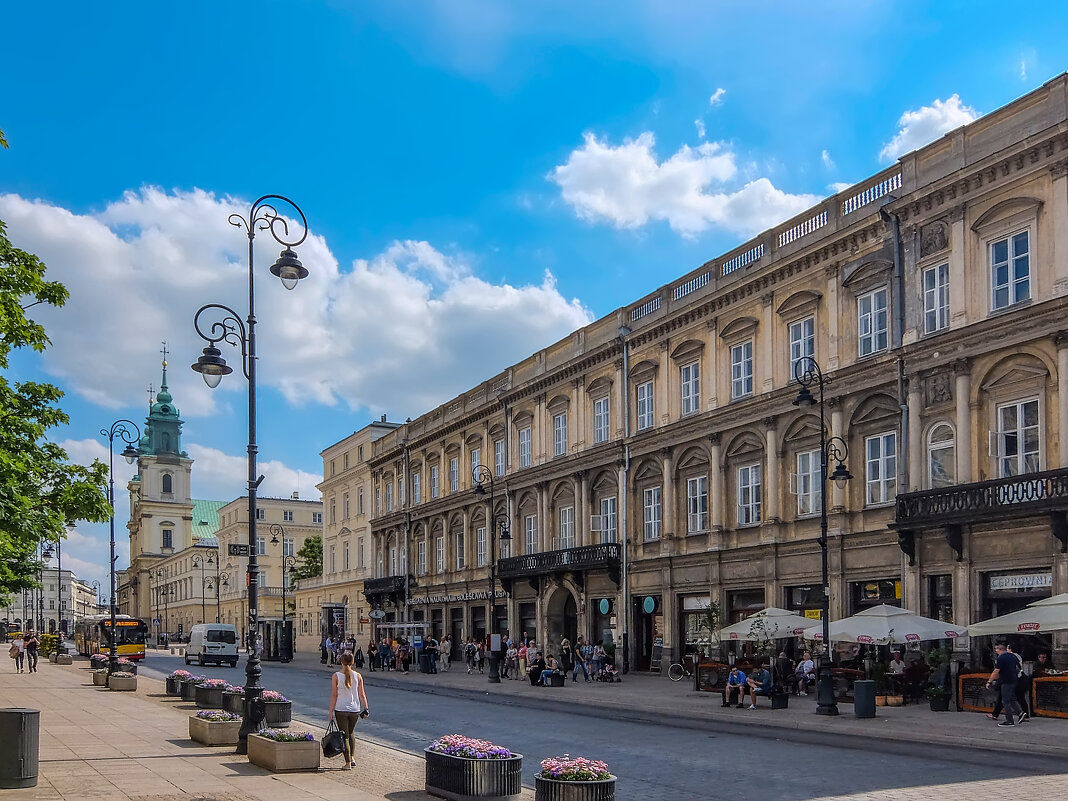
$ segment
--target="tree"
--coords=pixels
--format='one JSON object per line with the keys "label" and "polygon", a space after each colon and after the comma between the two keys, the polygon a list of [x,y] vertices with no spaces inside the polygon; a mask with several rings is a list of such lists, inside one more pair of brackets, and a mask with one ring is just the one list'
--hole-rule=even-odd
{"label": "tree", "polygon": [[[45,439],[47,431],[70,420],[58,404],[64,393],[52,384],[33,382],[10,383],[7,376],[10,352],[27,347],[42,353],[50,343],[43,327],[26,313],[39,303],[62,307],[69,295],[62,283],[45,280],[45,264],[36,256],[13,246],[6,236],[6,225],[0,220],[0,598],[36,585],[34,577],[41,567],[35,553],[41,542],[57,542],[65,536],[66,526],[78,520],[98,522],[108,519],[110,509],[105,492],[107,469],[99,460],[87,467],[69,463],[65,450]],[[0,147],[8,146],[0,130]]]}
{"label": "tree", "polygon": [[297,553],[297,561],[290,574],[294,581],[306,578],[322,576],[323,550],[323,544],[321,535],[315,535],[307,538]]}

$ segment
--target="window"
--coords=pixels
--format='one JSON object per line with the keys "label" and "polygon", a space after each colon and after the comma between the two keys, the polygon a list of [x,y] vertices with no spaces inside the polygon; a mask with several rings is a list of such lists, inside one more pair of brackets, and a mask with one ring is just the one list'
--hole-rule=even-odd
{"label": "window", "polygon": [[333,458],[330,462],[330,475],[333,476],[336,474],[336,462]]}
{"label": "window", "polygon": [[525,553],[529,554],[537,552],[537,519],[536,515],[527,515],[524,520],[525,544]]}
{"label": "window", "polygon": [[266,556],[266,538],[257,536],[256,541],[256,552],[258,556]]}
{"label": "window", "polygon": [[600,443],[607,442],[609,438],[610,427],[609,402],[608,396],[594,400],[594,443]]}
{"label": "window", "polygon": [[933,427],[928,434],[928,486],[932,489],[952,486],[956,483],[955,474],[955,438],[953,428],[947,424],[940,424]]}
{"label": "window", "polygon": [[924,308],[924,332],[928,334],[943,330],[949,326],[949,265],[946,263],[924,270],[923,276]]}
{"label": "window", "polygon": [[430,490],[432,499],[435,499],[439,497],[439,467],[435,465],[430,468],[430,479],[431,485]]}
{"label": "window", "polygon": [[617,500],[615,496],[606,498],[602,498],[600,502],[600,523],[601,527],[600,536],[600,542],[605,543],[615,542],[617,538]]}
{"label": "window", "polygon": [[362,463],[364,460],[364,449],[363,445],[358,445],[358,462]]}
{"label": "window", "polygon": [[256,520],[265,520],[265,510],[262,508],[256,508]]}
{"label": "window", "polygon": [[575,546],[574,506],[568,506],[559,508],[559,535],[557,545],[557,549],[569,549]]}
{"label": "window", "polygon": [[495,476],[500,477],[505,475],[506,466],[505,465],[505,443],[503,439],[494,441],[494,460]]}
{"label": "window", "polygon": [[449,460],[449,488],[451,493],[457,492],[459,488],[459,478],[458,457],[451,457]]}
{"label": "window", "polygon": [[464,538],[463,533],[458,533],[454,535],[455,559],[456,570],[462,570],[465,564],[464,551]]}
{"label": "window", "polygon": [[521,468],[526,468],[531,466],[532,462],[531,439],[531,429],[529,426],[519,430],[519,459]]}
{"label": "window", "polygon": [[384,559],[382,553],[376,553],[376,570],[375,577],[380,578],[385,575],[384,570]]}
{"label": "window", "polygon": [[1040,467],[1040,431],[1038,398],[997,406],[997,418],[998,428],[993,446],[997,449],[993,452],[998,462],[998,475],[1002,478],[1039,471]]}
{"label": "window", "polygon": [[394,576],[399,574],[398,563],[398,550],[396,546],[391,546],[389,550],[389,575]]}
{"label": "window", "polygon": [[661,488],[657,486],[644,489],[643,494],[644,524],[643,537],[644,541],[654,541],[660,539],[661,513]]}
{"label": "window", "polygon": [[695,362],[680,368],[681,392],[682,406],[680,412],[684,415],[699,412],[700,404],[700,376],[699,363]]}
{"label": "window", "polygon": [[417,505],[421,503],[421,488],[420,473],[413,473],[411,477],[412,487],[412,502]]}
{"label": "window", "polygon": [[1030,298],[1029,268],[1029,233],[1024,231],[990,243],[990,255],[992,290],[992,309],[997,310],[1005,308]]}
{"label": "window", "polygon": [[357,541],[357,568],[365,568],[365,538],[361,536]]}
{"label": "window", "polygon": [[343,470],[347,470],[350,466],[350,462],[349,453],[346,452],[343,456]]}
{"label": "window", "polygon": [[283,557],[294,557],[296,552],[295,549],[295,538],[283,538]]}
{"label": "window", "polygon": [[476,529],[476,567],[484,567],[487,563],[487,539],[485,527],[480,527]]}
{"label": "window", "polygon": [[814,357],[814,318],[810,316],[789,325],[790,355],[790,378],[797,377],[797,365],[802,359]]}
{"label": "window", "polygon": [[761,520],[761,466],[757,464],[738,468],[737,474],[738,522],[739,526],[758,524]]}
{"label": "window", "polygon": [[653,381],[648,381],[637,386],[637,426],[638,430],[642,430],[650,428],[654,425],[654,406]]}
{"label": "window", "polygon": [[888,349],[888,329],[887,290],[882,288],[858,297],[858,350],[859,356],[864,357]]}
{"label": "window", "polygon": [[173,549],[173,529],[162,529],[162,547],[165,549]]}
{"label": "window", "polygon": [[343,494],[342,511],[342,520],[348,520],[350,516],[350,497],[348,493]]}
{"label": "window", "polygon": [[554,456],[556,457],[565,455],[567,450],[567,412],[553,416],[553,430]]}
{"label": "window", "polygon": [[343,542],[343,570],[347,571],[350,567],[350,545],[348,541]]}
{"label": "window", "polygon": [[394,489],[394,484],[391,482],[386,485],[386,511],[389,512],[393,511]]}
{"label": "window", "polygon": [[481,465],[481,448],[473,448],[470,453],[471,469],[472,476],[475,470]]}
{"label": "window", "polygon": [[708,527],[708,481],[707,476],[698,476],[687,479],[687,528],[689,534],[706,531]]}
{"label": "window", "polygon": [[362,487],[359,487],[357,494],[357,513],[362,516],[365,512],[364,492]]}
{"label": "window", "polygon": [[928,595],[929,601],[928,615],[937,620],[953,623],[952,586],[952,577],[949,573],[941,575],[933,575],[928,577],[929,587]]}
{"label": "window", "polygon": [[445,571],[445,538],[443,535],[436,538],[436,572],[440,574]]}
{"label": "window", "polygon": [[793,489],[797,499],[797,515],[802,516],[814,514],[821,511],[820,483],[821,479],[821,461],[819,449],[797,453],[796,459],[797,467]]}
{"label": "window", "polygon": [[896,433],[889,432],[866,438],[865,443],[866,467],[866,503],[870,505],[891,502],[896,495]]}
{"label": "window", "polygon": [[426,550],[426,539],[420,539],[417,543],[417,561],[416,574],[420,576],[424,575],[426,572],[426,559],[427,555]]}
{"label": "window", "polygon": [[173,486],[172,477],[170,474],[164,474],[162,477],[162,492],[166,494],[170,494],[173,490]]}
{"label": "window", "polygon": [[753,393],[753,344],[751,339],[747,341],[731,347],[730,352],[731,356],[732,398],[736,399],[745,397]]}
{"label": "window", "polygon": [[375,487],[375,514],[379,516],[382,512],[382,508],[381,487]]}

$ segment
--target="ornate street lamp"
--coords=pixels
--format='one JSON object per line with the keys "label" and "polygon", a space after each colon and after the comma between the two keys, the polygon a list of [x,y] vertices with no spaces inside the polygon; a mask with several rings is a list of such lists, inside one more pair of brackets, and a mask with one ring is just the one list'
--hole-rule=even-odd
{"label": "ornate street lamp", "polygon": [[[820,416],[820,499],[821,507],[819,544],[821,549],[822,591],[822,602],[821,611],[824,651],[818,670],[817,714],[835,716],[839,713],[835,698],[830,651],[829,620],[830,608],[829,597],[827,490],[828,464],[832,460],[837,463],[831,477],[838,488],[844,488],[852,476],[844,464],[848,454],[847,444],[841,437],[835,436],[828,438],[825,421],[824,377],[819,365],[812,357],[805,356],[798,360],[795,366],[795,379],[801,388],[793,404],[802,409],[810,408],[818,403]],[[810,390],[814,386],[818,388],[819,398],[815,398]]]}
{"label": "ornate street lamp", "polygon": [[493,637],[498,634],[496,630],[496,545],[498,528],[501,543],[511,540],[508,528],[507,516],[496,517],[494,503],[494,473],[485,465],[479,465],[472,470],[475,486],[474,491],[476,496],[481,497],[486,495],[485,484],[489,485],[488,511],[486,518],[490,548],[490,604],[489,608],[490,654],[490,671],[488,679],[489,683],[501,683],[499,666],[500,649],[493,649]]}
{"label": "ornate street lamp", "polygon": [[114,458],[114,446],[116,437],[127,444],[121,454],[128,464],[132,464],[138,458],[138,452],[133,445],[140,440],[140,432],[136,424],[123,418],[114,422],[109,429],[101,429],[100,434],[109,440],[109,485],[110,527],[110,645],[108,675],[118,671],[118,658],[116,644],[116,577],[115,566],[116,560],[115,523]]}
{"label": "ornate street lamp", "polygon": [[[290,290],[308,274],[292,249],[305,241],[308,232],[305,215],[294,202],[281,195],[266,195],[253,202],[247,217],[231,214],[228,222],[244,231],[248,239],[248,314],[244,322],[235,311],[225,305],[209,304],[201,307],[194,316],[194,329],[208,343],[192,369],[201,374],[209,388],[217,387],[224,376],[233,372],[216,346],[220,341],[239,348],[242,360],[242,370],[248,382],[248,526],[249,558],[247,568],[248,599],[248,631],[245,697],[237,754],[247,754],[247,735],[258,730],[264,719],[259,652],[256,647],[258,624],[258,591],[259,573],[256,546],[257,513],[256,493],[262,478],[257,476],[256,406],[257,391],[256,380],[257,367],[254,266],[254,240],[257,231],[267,230],[283,250],[269,270]],[[270,202],[276,200],[289,204],[299,215],[303,228],[298,238],[290,240],[289,225]],[[200,317],[210,309],[213,313],[214,321],[202,329]]]}
{"label": "ornate street lamp", "polygon": [[[282,571],[282,636],[286,638],[287,600],[288,579],[286,574],[295,567],[296,559],[294,555],[285,555],[285,530],[280,524],[271,524],[270,529],[272,536],[271,544],[282,544],[282,557],[281,561]],[[286,652],[281,655],[287,657],[281,661],[289,661],[292,645],[292,637],[288,637]]]}

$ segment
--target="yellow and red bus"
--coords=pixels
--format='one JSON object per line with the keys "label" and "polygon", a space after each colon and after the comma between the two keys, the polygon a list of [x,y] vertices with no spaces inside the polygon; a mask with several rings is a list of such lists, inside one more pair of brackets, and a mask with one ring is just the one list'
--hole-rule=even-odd
{"label": "yellow and red bus", "polygon": [[[86,616],[78,621],[75,630],[75,644],[79,654],[87,656],[97,653],[110,653],[111,641],[110,635],[111,627],[111,615]],[[143,620],[124,615],[116,615],[115,620],[117,635],[115,644],[118,656],[134,660],[145,659],[145,645],[148,628]]]}

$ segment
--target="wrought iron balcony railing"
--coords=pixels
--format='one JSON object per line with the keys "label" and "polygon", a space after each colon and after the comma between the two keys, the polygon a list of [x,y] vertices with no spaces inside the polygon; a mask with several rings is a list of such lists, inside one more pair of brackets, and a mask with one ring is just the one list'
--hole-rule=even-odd
{"label": "wrought iron balcony railing", "polygon": [[1068,511],[1068,468],[1048,471],[898,495],[896,501],[896,517],[892,527],[898,529],[917,529],[997,519],[1011,519],[1043,514]]}
{"label": "wrought iron balcony railing", "polygon": [[617,570],[620,563],[620,545],[616,543],[603,543],[594,545],[530,554],[502,559],[498,562],[498,575],[503,579],[507,579],[594,569],[606,569]]}
{"label": "wrought iron balcony railing", "polygon": [[379,578],[367,579],[364,582],[364,587],[363,591],[365,596],[380,595],[401,592],[403,592],[405,587],[405,575],[394,575]]}

